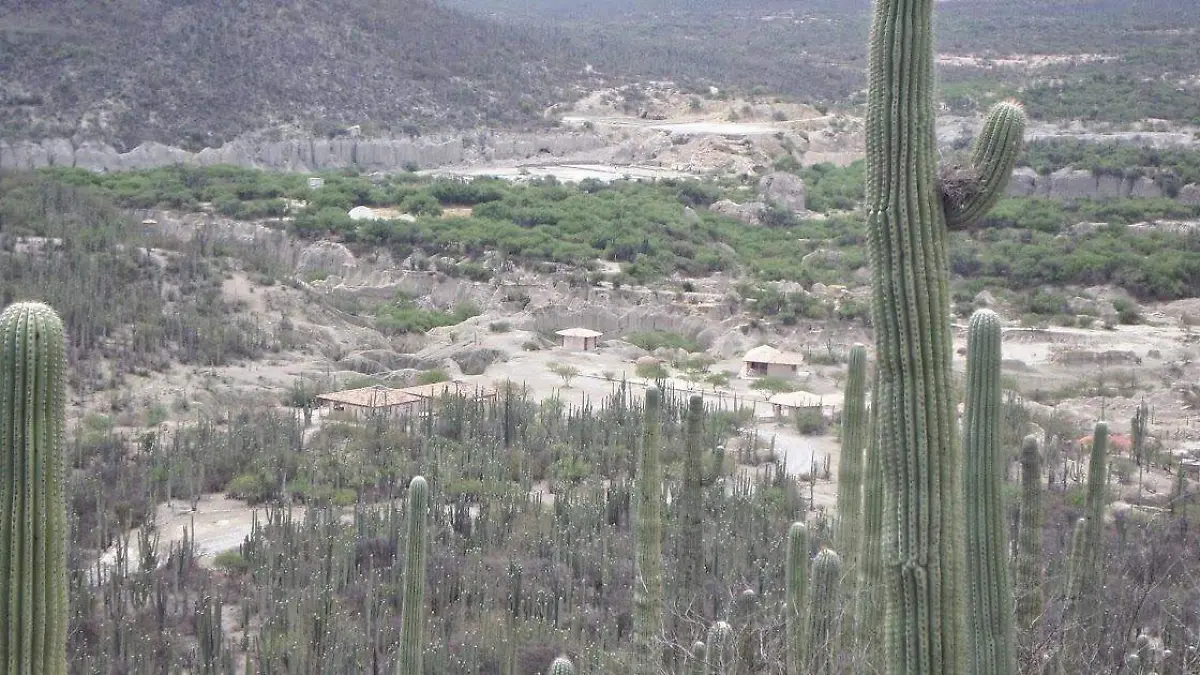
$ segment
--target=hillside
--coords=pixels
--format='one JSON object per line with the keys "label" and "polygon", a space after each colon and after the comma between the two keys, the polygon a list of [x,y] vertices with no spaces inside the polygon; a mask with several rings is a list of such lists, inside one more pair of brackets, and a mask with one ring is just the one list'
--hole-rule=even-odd
{"label": "hillside", "polygon": [[[1080,119],[1124,124],[1149,117],[1200,124],[1200,52],[1193,47],[1200,22],[1200,4],[1183,0],[1014,0],[953,0],[938,9],[939,94],[952,112],[974,115],[998,97],[1019,95],[1033,118],[1043,120]],[[863,85],[871,5],[864,0],[823,0],[801,3],[735,1],[686,3],[670,0],[600,2],[585,0],[446,0],[447,4],[514,25],[556,28],[577,54],[602,71],[629,77],[669,79],[704,92],[711,85],[739,92],[791,97],[808,103],[857,104]]]}
{"label": "hillside", "polygon": [[410,133],[448,127],[532,123],[545,105],[569,96],[563,85],[582,72],[579,63],[560,55],[550,55],[530,30],[502,26],[421,0],[346,0],[257,3],[139,1],[123,0],[101,3],[70,0],[63,2],[40,1],[0,5],[0,138],[49,137],[101,138],[128,148],[148,139],[193,147],[218,144],[236,134],[280,123],[295,123],[323,135],[347,124]]}

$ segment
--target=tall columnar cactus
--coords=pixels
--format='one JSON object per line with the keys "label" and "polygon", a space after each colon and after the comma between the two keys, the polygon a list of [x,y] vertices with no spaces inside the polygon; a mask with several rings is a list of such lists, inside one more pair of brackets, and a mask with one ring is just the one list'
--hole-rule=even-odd
{"label": "tall columnar cactus", "polygon": [[645,424],[638,468],[635,519],[636,542],[633,598],[634,608],[633,623],[635,658],[634,671],[636,675],[657,675],[661,669],[661,644],[663,628],[664,603],[661,512],[662,506],[662,478],[659,442],[661,421],[658,390],[651,388],[645,394]]}
{"label": "tall columnar cactus", "polygon": [[841,610],[841,594],[842,562],[840,556],[831,549],[823,549],[812,560],[808,602],[806,639],[808,656],[808,669],[798,672],[816,675],[827,675],[833,672],[838,654],[838,620]]}
{"label": "tall columnar cactus", "polygon": [[734,636],[732,628],[726,621],[716,621],[709,629],[707,635],[707,650],[710,675],[733,675],[736,662],[736,658],[734,646]]}
{"label": "tall columnar cactus", "polygon": [[[862,533],[854,615],[856,648],[854,652],[855,658],[863,658],[865,663],[881,664],[884,607],[882,545],[883,497],[884,483],[881,448],[879,442],[879,428],[872,420],[869,425],[869,438],[866,451],[863,499]],[[878,373],[874,382],[878,385]],[[874,419],[874,408],[870,415]]]}
{"label": "tall columnar cactus", "polygon": [[791,675],[802,675],[805,671],[804,609],[807,598],[809,555],[809,539],[806,526],[801,522],[795,522],[790,526],[787,536],[787,546],[785,575],[786,595],[785,615],[787,672]]}
{"label": "tall columnar cactus", "polygon": [[872,310],[879,384],[872,398],[886,466],[884,559],[888,594],[888,671],[891,675],[961,673],[965,667],[960,462],[957,450],[952,378],[948,278],[947,223],[962,227],[1002,192],[1008,172],[1002,166],[1016,156],[1011,147],[1025,121],[1018,105],[1004,104],[994,108],[978,142],[974,176],[939,182],[934,128],[932,0],[877,0],[871,34],[866,132],[866,204],[873,285]]}
{"label": "tall columnar cactus", "polygon": [[1041,471],[1041,458],[1037,437],[1030,435],[1024,439],[1021,455],[1022,491],[1018,540],[1017,567],[1016,579],[1019,585],[1016,598],[1016,617],[1018,630],[1030,631],[1042,615],[1044,606],[1043,585],[1043,545],[1044,495],[1040,481]]}
{"label": "tall columnar cactus", "polygon": [[1095,425],[1090,456],[1086,504],[1085,522],[1078,550],[1072,550],[1071,571],[1069,589],[1071,599],[1076,605],[1074,612],[1082,625],[1094,611],[1099,595],[1105,554],[1103,536],[1103,518],[1107,500],[1107,464],[1108,426],[1103,420]]}
{"label": "tall columnar cactus", "polygon": [[842,441],[838,477],[837,516],[834,543],[841,556],[849,581],[847,594],[852,597],[861,535],[861,520],[864,454],[868,435],[866,405],[866,347],[858,343],[851,350],[849,355],[848,374],[842,413]]}
{"label": "tall columnar cactus", "polygon": [[709,670],[706,645],[703,641],[696,641],[692,647],[688,671],[688,675],[709,675]]}
{"label": "tall columnar cactus", "polygon": [[1004,520],[1005,508],[1002,491],[1006,460],[1000,449],[999,427],[1001,416],[1002,390],[1000,381],[1001,347],[1001,326],[998,316],[989,309],[976,311],[969,323],[964,428],[967,570],[969,672],[979,675],[1017,675],[1013,601],[1008,564],[1008,538]]}
{"label": "tall columnar cactus", "polygon": [[426,561],[428,545],[427,519],[428,515],[428,486],[423,476],[416,476],[411,480],[408,495],[406,551],[404,575],[404,592],[402,604],[400,645],[396,671],[397,675],[422,675],[423,638],[422,631],[425,612],[424,605],[426,585]]}
{"label": "tall columnar cactus", "polygon": [[685,601],[680,609],[687,609],[701,584],[703,569],[703,510],[704,476],[702,435],[704,414],[704,406],[702,396],[691,397],[687,414],[683,466],[683,485],[679,506],[681,522],[678,535],[679,569],[679,592]]}
{"label": "tall columnar cactus", "polygon": [[63,324],[51,307],[38,303],[16,303],[0,314],[0,491],[0,671],[12,675],[63,675],[67,672],[66,649],[68,613],[66,554],[67,527],[62,446],[65,417],[65,348]]}
{"label": "tall columnar cactus", "polygon": [[547,675],[575,675],[575,669],[571,661],[566,656],[560,656],[553,661],[548,671]]}

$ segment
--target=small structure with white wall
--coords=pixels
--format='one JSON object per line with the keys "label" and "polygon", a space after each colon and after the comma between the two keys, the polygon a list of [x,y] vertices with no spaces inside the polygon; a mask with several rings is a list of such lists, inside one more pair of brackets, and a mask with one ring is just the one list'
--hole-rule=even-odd
{"label": "small structure with white wall", "polygon": [[323,187],[324,183],[324,178],[317,176],[311,176],[307,178],[308,189],[319,189]]}
{"label": "small structure with white wall", "polygon": [[833,420],[839,409],[838,396],[824,396],[805,391],[793,391],[776,394],[770,397],[768,401],[773,407],[774,414],[778,418],[784,418],[793,416],[798,412],[809,410],[819,412],[826,420]]}
{"label": "small structure with white wall", "polygon": [[563,340],[563,347],[567,349],[578,351],[589,351],[595,349],[598,345],[598,339],[603,335],[600,332],[583,328],[570,328],[557,331],[556,335],[560,336]]}
{"label": "small structure with white wall", "polygon": [[772,376],[788,378],[797,377],[800,373],[799,368],[804,362],[803,355],[782,351],[768,345],[762,345],[747,352],[743,359],[743,376]]}

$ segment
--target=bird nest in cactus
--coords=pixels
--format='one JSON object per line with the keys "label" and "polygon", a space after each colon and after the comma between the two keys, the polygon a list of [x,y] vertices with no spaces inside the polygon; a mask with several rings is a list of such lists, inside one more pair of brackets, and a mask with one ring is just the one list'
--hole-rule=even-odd
{"label": "bird nest in cactus", "polygon": [[[944,212],[949,213],[960,211],[980,193],[982,183],[980,174],[974,167],[958,164],[942,165],[939,170],[939,184]],[[965,224],[956,228],[951,224],[951,229],[962,229]]]}

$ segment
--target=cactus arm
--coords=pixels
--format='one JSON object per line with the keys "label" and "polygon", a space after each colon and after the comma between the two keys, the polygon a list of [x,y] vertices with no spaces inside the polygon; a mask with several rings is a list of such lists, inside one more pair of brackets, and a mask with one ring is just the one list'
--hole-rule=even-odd
{"label": "cactus arm", "polygon": [[426,560],[428,541],[427,515],[428,511],[428,486],[423,476],[415,476],[410,483],[408,497],[406,552],[404,576],[404,594],[402,603],[401,630],[397,675],[422,675],[424,602],[426,581]]}
{"label": "cactus arm", "polygon": [[1022,146],[1026,122],[1026,116],[1023,107],[1015,101],[1003,101],[993,106],[974,145],[970,168],[962,175],[956,175],[956,169],[943,170],[941,177],[941,187],[947,227],[953,230],[969,227],[985,214],[1003,196]]}
{"label": "cactus arm", "polygon": [[1008,567],[1007,532],[1004,521],[1005,509],[1002,490],[1004,468],[999,439],[1000,408],[1002,400],[1000,377],[1001,351],[1001,325],[996,313],[985,309],[974,313],[969,323],[964,432],[966,541],[966,559],[969,627],[968,646],[972,673],[979,675],[1017,675],[1012,592]]}
{"label": "cactus arm", "polygon": [[0,314],[0,477],[0,671],[14,675],[66,675],[67,620],[66,521],[62,443],[65,415],[65,345],[63,323],[52,309],[40,303],[16,303]]}

